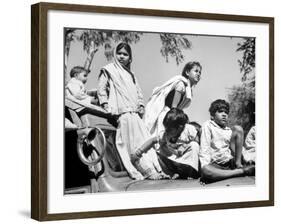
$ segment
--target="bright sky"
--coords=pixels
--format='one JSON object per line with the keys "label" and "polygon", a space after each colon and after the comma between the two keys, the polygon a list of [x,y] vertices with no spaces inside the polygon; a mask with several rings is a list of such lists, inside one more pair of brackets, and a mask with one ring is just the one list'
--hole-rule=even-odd
{"label": "bright sky", "polygon": [[[189,108],[185,111],[188,115],[191,121],[196,121],[201,124],[209,118],[209,114],[208,110],[211,102],[217,99],[227,99],[228,88],[241,83],[241,75],[237,59],[241,59],[241,53],[236,52],[237,47],[237,43],[242,41],[242,38],[237,38],[210,36],[186,35],[192,45],[191,49],[184,51],[185,58],[183,63],[176,65],[175,59],[169,58],[168,64],[160,52],[161,44],[159,34],[155,33],[144,33],[139,42],[132,45],[133,61],[131,67],[136,76],[143,91],[145,103],[151,95],[153,88],[162,84],[175,75],[180,75],[185,64],[189,61],[199,61],[203,68],[200,82],[193,88],[193,99]],[[86,87],[90,89],[97,87],[97,77],[101,68],[108,63],[105,58],[102,47],[94,56],[91,70]],[[83,66],[86,58],[86,54],[83,50],[82,42],[73,41],[71,45],[68,64],[67,68],[68,74],[72,67],[78,65]]]}

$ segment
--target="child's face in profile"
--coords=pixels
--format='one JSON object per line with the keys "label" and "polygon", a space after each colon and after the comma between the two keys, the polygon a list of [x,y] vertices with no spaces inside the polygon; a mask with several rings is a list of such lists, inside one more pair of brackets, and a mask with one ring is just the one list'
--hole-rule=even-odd
{"label": "child's face in profile", "polygon": [[197,84],[200,80],[201,76],[201,68],[199,66],[195,65],[188,73],[187,71],[187,76],[188,76],[191,83],[193,85]]}
{"label": "child's face in profile", "polygon": [[212,116],[213,119],[219,126],[224,127],[227,125],[228,117],[228,111],[226,109],[222,108],[215,112],[214,116]]}
{"label": "child's face in profile", "polygon": [[120,64],[126,67],[129,63],[130,59],[130,55],[129,54],[125,49],[126,48],[121,48],[120,50],[116,52],[116,57]]}
{"label": "child's face in profile", "polygon": [[88,75],[88,73],[84,71],[85,72],[79,72],[81,73],[77,74],[76,79],[80,80],[84,85],[87,81]]}

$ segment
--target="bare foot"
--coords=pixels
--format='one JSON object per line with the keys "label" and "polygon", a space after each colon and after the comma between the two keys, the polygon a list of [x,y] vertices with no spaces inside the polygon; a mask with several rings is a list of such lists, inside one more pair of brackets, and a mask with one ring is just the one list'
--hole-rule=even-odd
{"label": "bare foot", "polygon": [[171,177],[163,172],[162,170],[160,173],[160,175],[163,177],[160,179],[171,179]]}
{"label": "bare foot", "polygon": [[162,172],[158,173],[159,172],[154,172],[148,176],[147,179],[154,180],[166,179],[170,179],[170,176],[169,176]]}
{"label": "bare foot", "polygon": [[243,169],[245,176],[255,176],[255,165],[251,165],[243,167]]}
{"label": "bare foot", "polygon": [[135,171],[131,172],[129,174],[132,179],[139,180],[144,180],[144,179],[143,175],[139,172]]}
{"label": "bare foot", "polygon": [[179,174],[177,173],[176,173],[170,178],[173,180],[178,179],[179,178]]}
{"label": "bare foot", "polygon": [[158,180],[162,179],[161,175],[158,173],[155,172],[151,174],[147,177],[147,179],[154,180]]}

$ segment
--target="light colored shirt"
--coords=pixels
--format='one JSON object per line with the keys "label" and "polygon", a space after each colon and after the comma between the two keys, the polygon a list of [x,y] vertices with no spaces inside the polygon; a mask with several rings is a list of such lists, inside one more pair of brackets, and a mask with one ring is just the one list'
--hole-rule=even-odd
{"label": "light colored shirt", "polygon": [[219,164],[224,164],[228,162],[229,160],[233,158],[231,154],[230,145],[230,141],[232,133],[232,130],[228,127],[221,128],[223,127],[221,127],[216,123],[212,120],[208,120],[202,125],[201,142],[199,154],[200,161],[201,163],[201,167],[205,167],[203,166],[214,163]]}
{"label": "light colored shirt", "polygon": [[245,146],[246,150],[248,150],[254,148],[255,148],[256,144],[255,142],[256,138],[255,136],[256,134],[255,126],[253,126],[248,133],[245,140]]}
{"label": "light colored shirt", "polygon": [[197,131],[195,127],[191,125],[187,124],[186,124],[183,131],[178,139],[175,143],[170,143],[166,138],[165,132],[160,133],[159,135],[160,153],[164,155],[169,158],[170,157],[178,156],[178,151],[182,151],[183,152],[188,151],[189,145],[188,145],[191,141],[195,141],[197,135]]}
{"label": "light colored shirt", "polygon": [[178,83],[175,88],[175,90],[183,94],[183,92],[184,94],[186,90],[185,85],[183,82],[178,82]]}
{"label": "light colored shirt", "polygon": [[192,167],[196,170],[198,171],[198,161],[199,145],[195,140],[197,135],[197,131],[195,127],[191,125],[187,124],[186,123],[185,127],[180,136],[175,143],[171,143],[166,137],[165,131],[162,135],[158,136],[160,137],[159,142],[160,146],[158,150],[161,155],[164,156],[170,160],[176,162],[176,164],[184,164],[188,165]]}
{"label": "light colored shirt", "polygon": [[242,153],[244,160],[248,162],[251,161],[255,162],[256,158],[256,130],[255,126],[253,126],[248,133],[245,140],[245,147],[243,149]]}
{"label": "light colored shirt", "polygon": [[[146,126],[152,135],[156,135],[162,131],[163,127],[159,128],[162,124],[163,120],[161,119],[165,116],[167,109],[165,103],[166,99],[170,92],[176,89],[177,87],[177,91],[184,93],[180,102],[177,108],[182,109],[188,108],[191,102],[192,98],[192,88],[189,80],[182,76],[177,75],[170,79],[161,86],[154,88],[152,95],[148,102],[146,106],[144,118]],[[185,90],[182,92],[182,88]]]}
{"label": "light colored shirt", "polygon": [[82,82],[74,77],[70,79],[66,86],[66,97],[70,99],[74,98],[80,100],[84,102],[89,103],[91,102],[91,98],[87,93],[85,86]]}

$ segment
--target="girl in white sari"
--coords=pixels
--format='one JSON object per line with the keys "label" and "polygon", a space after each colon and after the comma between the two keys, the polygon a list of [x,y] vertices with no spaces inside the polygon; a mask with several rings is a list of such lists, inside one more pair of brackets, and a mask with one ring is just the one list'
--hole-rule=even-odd
{"label": "girl in white sari", "polygon": [[138,163],[133,165],[131,162],[131,155],[135,153],[136,149],[144,143],[150,136],[150,135],[142,119],[141,119],[144,113],[144,107],[143,96],[135,75],[131,72],[130,67],[132,60],[132,55],[130,46],[126,43],[122,43],[118,44],[114,53],[114,61],[111,63],[103,67],[99,76],[99,87],[98,94],[100,103],[103,108],[112,114],[118,116],[118,125],[116,133],[116,146],[124,165],[130,176],[134,179],[140,180],[145,178],[152,179],[160,179],[164,177],[157,158],[156,152],[152,149],[147,152]]}
{"label": "girl in white sari", "polygon": [[179,75],[172,78],[165,83],[161,86],[154,89],[152,95],[147,104],[145,110],[144,120],[147,127],[152,135],[155,136],[164,131],[163,120],[167,112],[172,108],[177,108],[182,110],[186,109],[190,105],[192,98],[192,90],[195,85],[200,81],[202,68],[201,63],[194,61],[187,63],[184,68],[181,76]]}

